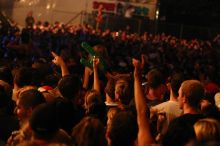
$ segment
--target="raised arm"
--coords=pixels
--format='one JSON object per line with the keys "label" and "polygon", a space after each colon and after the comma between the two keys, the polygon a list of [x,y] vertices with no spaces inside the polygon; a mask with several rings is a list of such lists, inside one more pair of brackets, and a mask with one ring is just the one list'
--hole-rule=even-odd
{"label": "raised arm", "polygon": [[89,77],[92,73],[92,71],[89,67],[85,66],[84,74],[83,81],[83,88],[86,89],[88,88],[89,82]]}
{"label": "raised arm", "polygon": [[62,77],[70,74],[68,68],[66,64],[62,58],[63,57],[58,56],[55,52],[51,52],[51,53],[54,58],[52,61],[52,62],[61,68]]}
{"label": "raised arm", "polygon": [[100,94],[100,85],[98,73],[98,64],[100,63],[99,58],[93,58],[93,67],[94,77],[94,81],[93,86],[94,90],[98,91]]}
{"label": "raised arm", "polygon": [[149,119],[147,116],[146,112],[148,109],[145,99],[141,84],[141,64],[139,60],[133,59],[134,73],[134,92],[135,102],[137,113],[137,119],[139,131],[138,132],[138,142],[137,140],[138,146],[147,146],[153,143],[154,141],[150,131],[150,126]]}

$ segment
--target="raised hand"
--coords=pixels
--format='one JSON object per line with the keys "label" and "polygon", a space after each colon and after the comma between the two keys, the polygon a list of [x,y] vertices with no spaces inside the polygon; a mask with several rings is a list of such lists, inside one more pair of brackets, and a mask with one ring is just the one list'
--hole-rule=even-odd
{"label": "raised hand", "polygon": [[98,66],[100,62],[99,58],[96,58],[94,55],[93,60],[93,64],[94,78],[94,84],[93,82],[94,86],[94,90],[98,91],[100,94],[100,83],[98,73]]}
{"label": "raised hand", "polygon": [[150,129],[150,123],[148,117],[146,116],[146,112],[148,109],[145,99],[145,97],[144,93],[142,89],[141,82],[141,72],[142,66],[140,61],[136,59],[132,59],[132,61],[134,68],[134,93],[135,105],[137,113],[137,121],[139,130],[138,133],[137,145],[139,146],[143,146],[150,145],[154,142]]}
{"label": "raised hand", "polygon": [[65,64],[65,63],[62,57],[58,56],[55,52],[51,52],[51,53],[54,58],[52,61],[52,62],[58,66],[61,66]]}
{"label": "raised hand", "polygon": [[93,68],[96,69],[97,69],[100,62],[99,58],[98,58],[94,56],[93,61]]}
{"label": "raised hand", "polygon": [[51,53],[54,58],[52,61],[53,63],[60,67],[62,72],[62,76],[65,76],[70,74],[67,66],[62,57],[61,57],[54,52],[51,52]]}
{"label": "raised hand", "polygon": [[133,58],[132,61],[134,68],[134,77],[139,77],[142,69],[142,65],[140,61],[136,59]]}

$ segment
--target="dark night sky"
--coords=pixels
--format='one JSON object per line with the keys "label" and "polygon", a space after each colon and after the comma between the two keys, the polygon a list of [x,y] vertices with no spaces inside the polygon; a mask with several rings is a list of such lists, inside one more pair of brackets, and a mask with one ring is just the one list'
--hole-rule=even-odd
{"label": "dark night sky", "polygon": [[220,0],[160,0],[160,8],[161,16],[166,16],[166,18],[167,22],[178,23],[188,24],[206,26],[220,26]]}

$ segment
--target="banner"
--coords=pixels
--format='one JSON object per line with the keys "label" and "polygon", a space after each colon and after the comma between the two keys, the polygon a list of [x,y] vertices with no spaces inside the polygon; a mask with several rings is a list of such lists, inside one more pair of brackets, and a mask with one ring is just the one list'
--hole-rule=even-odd
{"label": "banner", "polygon": [[130,2],[126,2],[122,0],[90,0],[88,10],[92,12],[93,11],[98,11],[99,6],[102,5],[103,7],[103,11],[109,13],[113,13],[117,15],[125,15],[126,11],[130,8],[133,8],[133,15],[136,16],[140,16],[147,17],[152,20],[156,19],[155,18],[155,15],[157,0],[148,0],[143,3],[144,2],[138,2],[134,1]]}

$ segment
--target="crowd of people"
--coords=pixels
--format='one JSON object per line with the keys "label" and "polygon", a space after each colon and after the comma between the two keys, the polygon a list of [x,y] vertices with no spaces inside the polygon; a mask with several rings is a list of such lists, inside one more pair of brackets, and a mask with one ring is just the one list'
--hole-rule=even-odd
{"label": "crowd of people", "polygon": [[93,146],[148,146],[152,145],[171,146],[218,146],[220,141],[220,115],[219,111],[220,105],[220,93],[219,89],[220,83],[220,64],[218,60],[220,53],[220,34],[212,40],[204,40],[194,39],[188,40],[165,34],[150,34],[146,32],[142,34],[131,33],[128,29],[116,31],[104,30],[96,30],[88,25],[64,25],[57,22],[53,25],[48,22],[43,23],[39,21],[33,25],[33,21],[20,31],[15,22],[8,31],[1,31],[0,38],[0,116],[0,141],[2,145],[13,146],[44,145]]}

